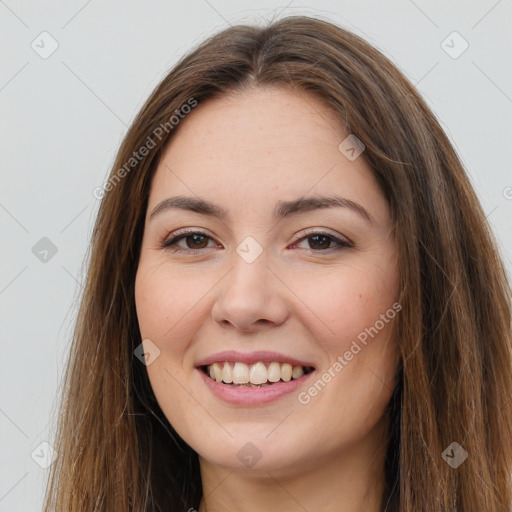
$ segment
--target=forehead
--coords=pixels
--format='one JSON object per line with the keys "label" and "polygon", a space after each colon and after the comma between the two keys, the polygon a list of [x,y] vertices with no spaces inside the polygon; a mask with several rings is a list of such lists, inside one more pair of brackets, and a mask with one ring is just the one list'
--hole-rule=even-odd
{"label": "forehead", "polygon": [[308,93],[287,88],[265,87],[234,92],[201,103],[182,121],[174,138],[167,149],[176,156],[182,152],[184,140],[188,150],[195,149],[202,157],[209,153],[212,160],[235,156],[247,165],[251,163],[258,164],[250,159],[256,154],[265,162],[270,155],[273,160],[283,157],[290,158],[292,152],[296,154],[299,161],[304,152],[311,156],[311,150],[337,146],[347,131],[335,114],[327,108],[319,98]]}
{"label": "forehead", "polygon": [[354,200],[363,200],[363,196],[376,207],[382,199],[371,170],[362,156],[351,162],[340,151],[338,146],[349,134],[341,121],[321,100],[309,93],[282,88],[261,88],[247,90],[211,99],[197,106],[180,124],[176,133],[160,159],[151,188],[150,207],[171,194],[196,195],[239,210],[246,210],[250,207],[265,206],[270,210],[279,199],[291,200],[312,193],[325,195],[331,193],[347,195]]}

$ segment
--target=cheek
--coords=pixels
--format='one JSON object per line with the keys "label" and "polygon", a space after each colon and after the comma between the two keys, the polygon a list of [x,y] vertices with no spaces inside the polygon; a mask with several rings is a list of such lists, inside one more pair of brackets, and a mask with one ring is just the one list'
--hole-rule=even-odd
{"label": "cheek", "polygon": [[[390,315],[386,315],[398,297],[398,279],[392,267],[385,272],[376,268],[367,266],[357,268],[352,267],[319,275],[307,280],[298,291],[297,295],[308,298],[304,302],[311,311],[308,315],[311,319],[310,330],[316,334],[315,338],[321,343],[326,351],[332,354],[344,352],[359,335],[364,339],[364,333],[378,322],[377,327],[384,337],[385,332],[389,331]],[[381,315],[385,315],[387,321],[382,326]]]}
{"label": "cheek", "polygon": [[[161,264],[142,261],[137,272],[135,284],[135,298],[138,321],[142,339],[150,339],[160,350],[159,355],[146,369],[155,396],[162,410],[173,426],[184,430],[188,426],[183,424],[186,411],[190,409],[190,398],[183,386],[189,376],[186,368],[190,368],[190,362],[187,358],[187,350],[190,345],[193,334],[198,329],[197,322],[198,301],[205,293],[200,277],[195,275],[180,276],[176,271]],[[194,412],[194,421],[199,421],[200,417]]]}
{"label": "cheek", "polygon": [[320,279],[307,290],[315,307],[315,311],[325,324],[316,323],[316,339],[328,355],[328,361],[319,378],[325,376],[329,383],[324,391],[318,393],[317,405],[327,410],[337,410],[340,414],[331,420],[341,428],[345,422],[355,422],[352,426],[355,432],[361,427],[361,422],[369,426],[377,421],[389,399],[394,383],[398,350],[393,334],[393,326],[401,308],[396,305],[399,290],[398,277],[394,266],[361,265],[348,267],[341,271],[332,273],[329,279]]}
{"label": "cheek", "polygon": [[[201,308],[200,303],[201,299],[211,287],[199,273],[179,274],[172,268],[166,268],[162,265],[149,265],[139,267],[137,274],[135,286],[135,296],[137,315],[142,338],[148,338],[152,340],[160,347],[173,352],[183,350],[193,332],[197,331],[200,322],[197,313]],[[172,343],[168,342],[172,339]]]}

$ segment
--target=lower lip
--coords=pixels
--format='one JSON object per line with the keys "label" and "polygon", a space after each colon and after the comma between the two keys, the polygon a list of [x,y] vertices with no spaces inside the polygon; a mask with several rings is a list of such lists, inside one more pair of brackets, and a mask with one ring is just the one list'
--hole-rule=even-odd
{"label": "lower lip", "polygon": [[244,387],[227,385],[212,379],[205,374],[201,369],[197,369],[205,383],[213,394],[219,398],[229,403],[236,405],[259,405],[269,403],[295,391],[305,383],[314,372],[311,372],[298,379],[292,380],[288,382],[279,382],[263,387]]}

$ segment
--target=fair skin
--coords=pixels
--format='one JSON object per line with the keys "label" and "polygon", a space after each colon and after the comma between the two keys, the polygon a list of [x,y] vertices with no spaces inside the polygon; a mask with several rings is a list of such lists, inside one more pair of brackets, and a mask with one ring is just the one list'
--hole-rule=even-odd
{"label": "fair skin", "polygon": [[[389,207],[363,155],[350,162],[337,147],[350,134],[316,97],[282,88],[256,88],[201,103],[184,120],[160,160],[152,181],[135,290],[136,307],[142,339],[151,341],[161,352],[146,369],[160,407],[180,436],[199,454],[203,491],[199,512],[305,511],[340,512],[379,512],[383,493],[387,423],[384,413],[394,388],[398,350],[392,331],[393,322],[386,323],[340,371],[331,370],[339,357],[398,300],[399,289],[395,242]],[[233,404],[213,394],[196,362],[225,349],[246,353],[258,350],[271,351],[312,363],[315,369],[295,390],[264,404]],[[275,203],[303,198],[338,195],[363,207],[372,220],[348,207],[318,208],[277,219],[272,216]],[[172,207],[149,217],[159,202],[177,195],[207,200],[227,211],[225,219]],[[235,250],[248,237],[253,237],[263,252],[250,263]],[[170,248],[161,248],[160,241],[171,240],[182,227],[204,234],[181,239]],[[310,387],[331,369],[330,381],[306,403],[304,398]],[[260,457],[252,466],[240,459],[250,441]],[[341,248],[332,237],[351,244]]]}

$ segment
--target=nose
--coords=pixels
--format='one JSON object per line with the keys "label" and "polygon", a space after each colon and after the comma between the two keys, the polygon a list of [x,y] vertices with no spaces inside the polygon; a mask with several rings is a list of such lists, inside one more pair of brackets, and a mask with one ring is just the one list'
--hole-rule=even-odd
{"label": "nose", "polygon": [[247,262],[236,253],[233,258],[233,267],[226,277],[217,286],[218,294],[212,308],[212,317],[222,328],[230,328],[246,332],[253,332],[263,329],[273,328],[284,323],[288,317],[290,308],[287,297],[287,288],[283,283],[269,267],[264,253],[251,263]]}

